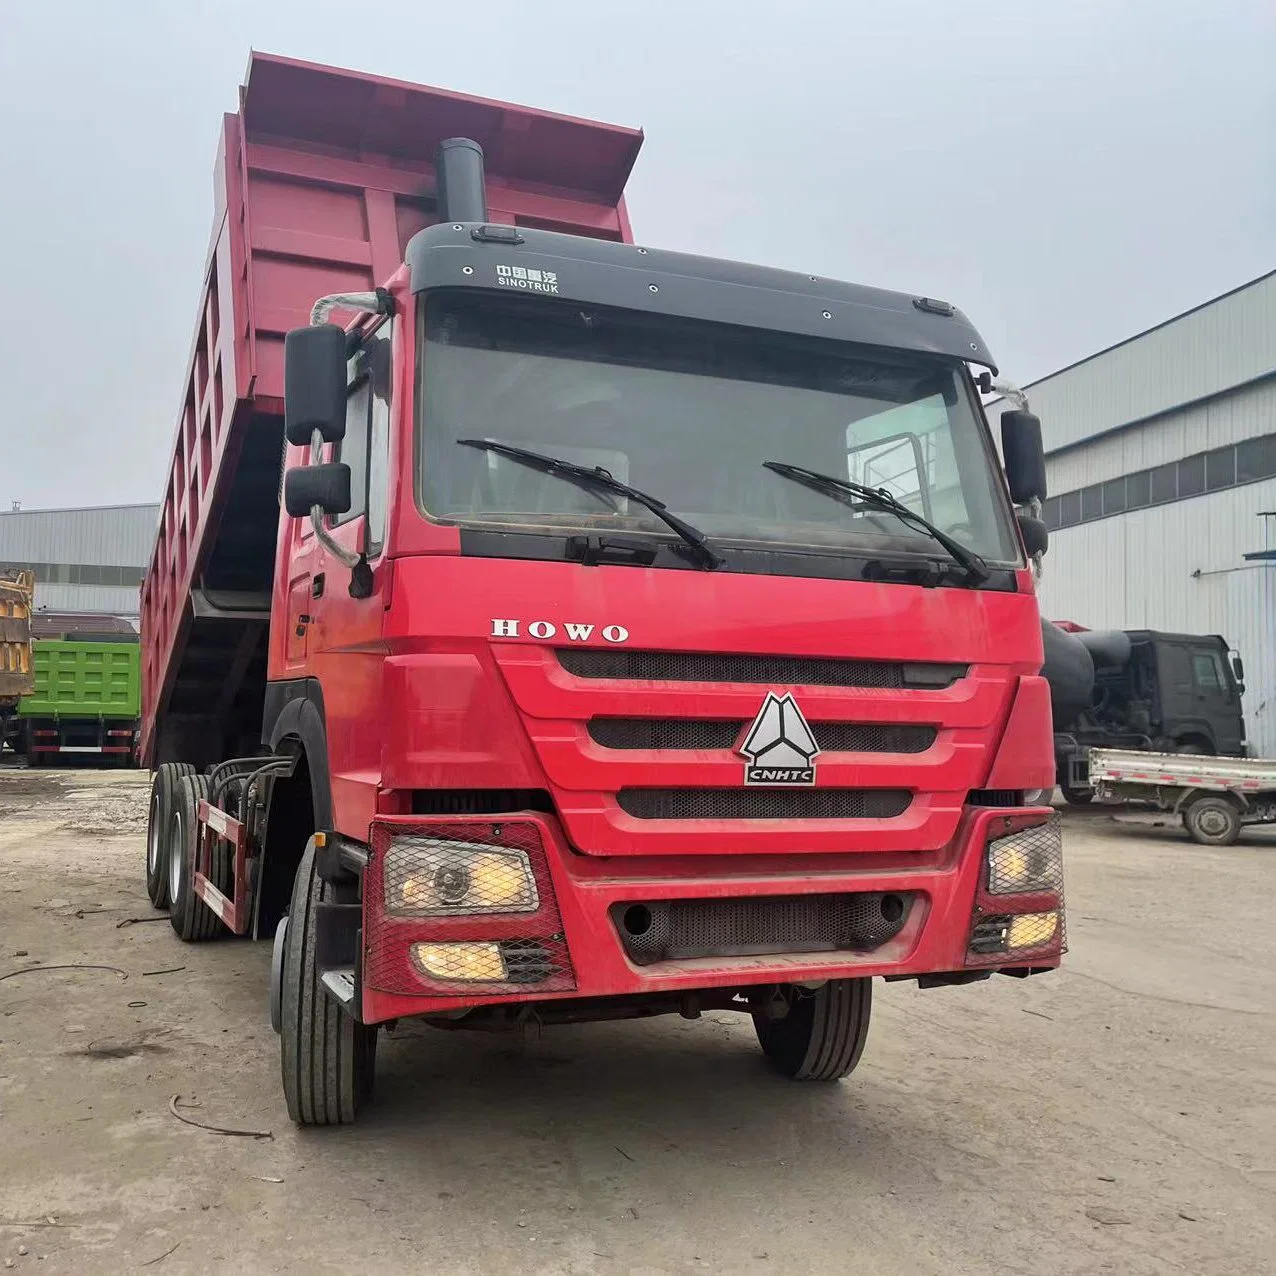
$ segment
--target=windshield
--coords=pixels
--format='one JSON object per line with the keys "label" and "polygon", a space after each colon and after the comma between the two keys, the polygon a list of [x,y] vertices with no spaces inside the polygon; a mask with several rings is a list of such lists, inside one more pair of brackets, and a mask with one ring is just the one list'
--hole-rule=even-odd
{"label": "windshield", "polygon": [[888,512],[843,504],[764,468],[773,459],[883,489],[991,563],[1012,564],[1020,558],[992,449],[961,370],[940,361],[767,332],[545,299],[462,293],[432,295],[423,305],[418,414],[418,490],[425,513],[442,521],[539,531],[587,528],[669,536],[668,530],[649,510],[615,492],[578,486],[491,451],[458,445],[460,439],[479,438],[531,449],[580,465],[604,467],[614,478],[657,498],[713,541],[780,549],[935,554],[935,541]]}

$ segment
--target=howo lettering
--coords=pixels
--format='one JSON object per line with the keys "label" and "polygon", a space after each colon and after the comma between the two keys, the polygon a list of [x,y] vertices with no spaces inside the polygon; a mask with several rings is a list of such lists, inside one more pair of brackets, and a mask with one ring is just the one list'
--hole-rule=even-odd
{"label": "howo lettering", "polygon": [[1035,504],[1045,497],[1040,425],[1025,409],[1002,416],[1003,471],[980,402],[996,370],[980,336],[952,305],[922,297],[635,246],[622,194],[642,138],[636,131],[255,54],[216,159],[216,219],[153,558],[143,586],[143,755],[154,771],[147,850],[148,893],[188,943],[229,931],[273,942],[270,1000],[289,1114],[302,1125],[350,1122],[372,1093],[378,1028],[413,1015],[441,1028],[488,1028],[734,1009],[752,1017],[763,1054],[790,1078],[831,1081],[853,1070],[866,1043],[873,979],[915,979],[929,988],[1057,967],[1065,940],[1059,827],[1038,794],[1053,782],[1050,708],[1031,560],[1046,547]]}

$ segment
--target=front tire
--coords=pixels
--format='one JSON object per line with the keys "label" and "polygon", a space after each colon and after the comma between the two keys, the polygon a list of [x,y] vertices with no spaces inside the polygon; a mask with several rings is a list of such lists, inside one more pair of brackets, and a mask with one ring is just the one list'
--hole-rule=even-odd
{"label": "front tire", "polygon": [[1184,809],[1182,816],[1183,825],[1191,838],[1201,844],[1217,846],[1229,846],[1235,843],[1242,827],[1240,813],[1235,803],[1224,797],[1211,795],[1197,798]]}
{"label": "front tire", "polygon": [[327,900],[333,889],[315,873],[313,839],[307,846],[295,876],[291,904],[283,941],[280,1001],[282,1080],[289,1117],[300,1126],[352,1123],[373,1094],[377,1028],[358,1023],[321,987],[315,953],[316,907]]}
{"label": "front tire", "polygon": [[786,989],[789,1011],[783,1018],[773,1019],[764,1012],[754,1013],[754,1024],[763,1053],[775,1069],[791,1079],[803,1081],[837,1081],[849,1074],[858,1064],[866,1043],[871,1015],[872,985],[870,978],[831,980],[812,993],[795,987]]}

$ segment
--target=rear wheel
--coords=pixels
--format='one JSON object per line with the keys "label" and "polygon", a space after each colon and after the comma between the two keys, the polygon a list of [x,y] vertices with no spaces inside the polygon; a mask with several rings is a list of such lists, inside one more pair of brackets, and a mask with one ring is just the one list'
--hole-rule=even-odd
{"label": "rear wheel", "polygon": [[194,773],[189,763],[165,763],[156,769],[153,779],[148,820],[146,870],[147,893],[153,905],[160,910],[168,906],[170,899],[168,867],[167,840],[175,790],[181,778]]}
{"label": "rear wheel", "polygon": [[[185,942],[201,942],[213,938],[221,929],[221,920],[194,891],[199,800],[209,797],[208,777],[201,775],[189,775],[178,780],[168,827],[167,863],[170,898],[170,920],[175,932]],[[222,891],[228,890],[227,873],[228,858],[224,842],[219,839],[215,845],[211,866],[211,881]]]}
{"label": "rear wheel", "polygon": [[1092,789],[1075,787],[1065,784],[1060,786],[1063,797],[1068,804],[1076,806],[1088,805],[1093,801],[1094,793]]}
{"label": "rear wheel", "polygon": [[290,910],[280,942],[279,1005],[282,1080],[289,1115],[297,1125],[332,1125],[352,1122],[371,1096],[374,1077],[377,1028],[357,1023],[320,985],[315,950],[315,913],[318,905],[327,901],[333,889],[315,873],[313,840],[307,847],[295,876]]}
{"label": "rear wheel", "polygon": [[867,1037],[871,1015],[872,987],[870,978],[832,980],[812,992],[793,987],[784,989],[789,1011],[782,1018],[772,1018],[762,1011],[753,1015],[758,1040],[767,1059],[781,1074],[799,1081],[836,1081],[852,1072],[860,1060]]}
{"label": "rear wheel", "polygon": [[1239,809],[1234,802],[1225,797],[1214,795],[1206,795],[1195,799],[1183,810],[1182,821],[1186,830],[1193,840],[1201,844],[1223,846],[1235,844],[1242,826]]}

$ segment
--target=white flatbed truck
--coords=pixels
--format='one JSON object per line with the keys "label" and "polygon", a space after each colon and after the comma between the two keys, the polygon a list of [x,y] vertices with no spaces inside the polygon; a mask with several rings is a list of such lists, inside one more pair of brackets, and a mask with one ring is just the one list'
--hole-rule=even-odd
{"label": "white flatbed truck", "polygon": [[1100,800],[1144,800],[1179,815],[1188,834],[1198,843],[1219,846],[1233,845],[1243,825],[1276,822],[1276,760],[1267,759],[1155,753],[1132,750],[1092,749],[1089,754],[1089,780]]}

